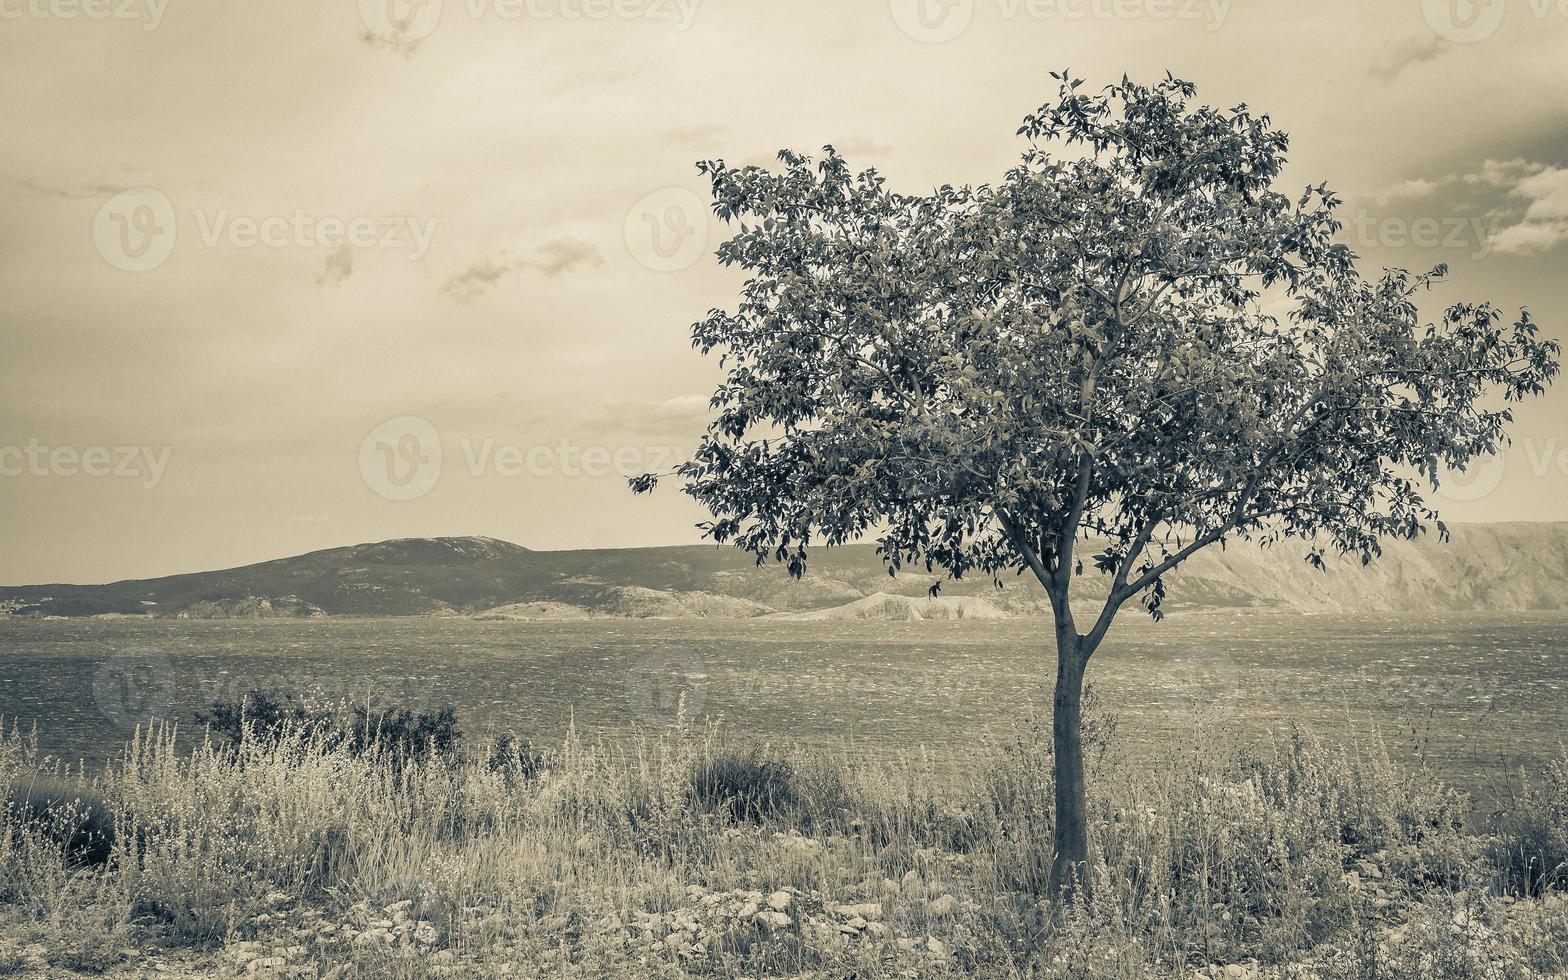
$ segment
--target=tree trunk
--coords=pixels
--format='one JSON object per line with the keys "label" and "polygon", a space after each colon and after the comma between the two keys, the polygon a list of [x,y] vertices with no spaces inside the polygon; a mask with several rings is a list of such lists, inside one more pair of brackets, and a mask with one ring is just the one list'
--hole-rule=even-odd
{"label": "tree trunk", "polygon": [[1083,680],[1086,663],[1082,640],[1074,632],[1058,629],[1058,672],[1054,696],[1052,720],[1054,755],[1055,803],[1052,864],[1049,883],[1052,895],[1061,896],[1063,891],[1088,893],[1087,803],[1081,725]]}

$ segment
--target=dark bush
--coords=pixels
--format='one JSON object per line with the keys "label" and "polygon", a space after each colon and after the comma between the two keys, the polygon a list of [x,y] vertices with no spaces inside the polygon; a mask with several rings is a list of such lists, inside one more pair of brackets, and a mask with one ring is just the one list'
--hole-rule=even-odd
{"label": "dark bush", "polygon": [[4,788],[3,804],[21,823],[37,827],[61,845],[69,861],[77,865],[100,866],[107,864],[113,852],[116,828],[112,811],[106,799],[92,786],[74,779],[43,773],[36,773],[20,777]]}
{"label": "dark bush", "polygon": [[502,774],[510,780],[529,781],[537,778],[547,767],[547,756],[527,739],[519,739],[513,735],[507,734],[492,738],[484,763],[488,771]]}
{"label": "dark bush", "polygon": [[433,711],[414,712],[406,708],[395,708],[379,713],[371,711],[365,705],[355,705],[345,744],[354,754],[385,753],[399,758],[454,757],[459,749],[462,735],[456,721],[455,708],[449,705]]}
{"label": "dark bush", "polygon": [[1568,889],[1568,752],[1530,780],[1521,776],[1522,784],[1494,819],[1489,845],[1489,857],[1500,878],[1504,889],[1515,894],[1534,895],[1554,889]]}
{"label": "dark bush", "polygon": [[745,748],[718,747],[697,761],[693,775],[693,796],[700,805],[714,811],[723,810],[737,820],[758,822],[798,815],[802,803],[797,772],[787,758],[768,753],[759,745]]}
{"label": "dark bush", "polygon": [[268,690],[251,691],[232,701],[214,701],[208,711],[196,714],[196,724],[205,725],[216,741],[231,748],[240,745],[247,733],[252,740],[273,745],[288,734],[302,735],[345,748],[355,755],[385,755],[394,759],[451,758],[457,754],[462,738],[454,707],[447,706],[431,711],[394,707],[379,709],[359,703],[348,710],[340,707],[315,708],[299,703],[288,703]]}
{"label": "dark bush", "polygon": [[257,689],[230,701],[214,700],[208,712],[198,712],[195,716],[196,724],[205,726],[218,742],[232,746],[240,744],[247,728],[254,740],[269,744],[274,743],[290,731],[316,734],[327,728],[331,717],[328,712],[309,711],[301,704],[288,705],[272,692]]}

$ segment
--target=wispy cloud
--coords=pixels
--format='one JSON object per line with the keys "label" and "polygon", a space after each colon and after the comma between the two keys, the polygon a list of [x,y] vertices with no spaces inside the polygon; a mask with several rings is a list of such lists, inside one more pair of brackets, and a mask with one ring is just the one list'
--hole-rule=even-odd
{"label": "wispy cloud", "polygon": [[317,279],[318,285],[324,285],[330,283],[334,285],[340,284],[351,276],[354,270],[354,259],[352,249],[345,244],[327,256],[323,273]]}
{"label": "wispy cloud", "polygon": [[480,261],[450,279],[442,286],[442,291],[465,305],[487,292],[497,283],[508,276],[525,271],[536,271],[548,277],[555,277],[575,271],[602,266],[605,260],[597,246],[583,239],[564,237],[544,242],[528,256],[519,257],[509,251]]}
{"label": "wispy cloud", "polygon": [[1387,84],[1394,82],[1407,70],[1417,65],[1436,60],[1452,47],[1439,37],[1435,35],[1424,38],[1405,38],[1388,45],[1381,59],[1370,68],[1370,75],[1374,80]]}
{"label": "wispy cloud", "polygon": [[604,257],[595,244],[582,239],[568,237],[555,239],[547,242],[537,248],[532,259],[523,261],[522,267],[535,269],[549,276],[555,276],[576,270],[604,265]]}
{"label": "wispy cloud", "polygon": [[1487,252],[1532,256],[1552,249],[1568,240],[1568,168],[1515,157],[1510,160],[1486,159],[1474,172],[1409,179],[1396,184],[1375,197],[1383,205],[1417,204],[1428,210],[1447,210],[1456,215],[1468,211],[1473,219],[1486,218],[1491,230],[1486,236]]}
{"label": "wispy cloud", "polygon": [[1379,202],[1384,204],[1403,201],[1412,201],[1430,197],[1442,186],[1443,181],[1423,178],[1413,178],[1401,182],[1387,189],[1378,196]]}
{"label": "wispy cloud", "polygon": [[27,178],[22,181],[20,186],[42,195],[69,200],[84,200],[109,197],[122,193],[132,188],[126,185],[104,184],[91,184],[71,186],[48,184],[32,178]]}
{"label": "wispy cloud", "polygon": [[1568,168],[1535,164],[1533,171],[1521,176],[1508,190],[1510,195],[1528,202],[1522,217],[1516,222],[1499,230],[1493,240],[1493,248],[1500,252],[1525,255],[1545,252],[1568,240]]}

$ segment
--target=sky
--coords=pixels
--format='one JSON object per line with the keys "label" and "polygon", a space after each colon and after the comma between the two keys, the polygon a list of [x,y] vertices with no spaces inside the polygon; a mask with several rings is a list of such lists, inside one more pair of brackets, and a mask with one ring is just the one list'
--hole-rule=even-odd
{"label": "sky", "polygon": [[[672,488],[634,498],[624,475],[667,467],[696,442],[719,369],[689,347],[690,322],[733,300],[741,278],[712,259],[724,230],[708,216],[696,160],[767,164],[782,147],[811,152],[829,142],[903,192],[996,179],[1018,156],[1017,124],[1056,91],[1047,72],[1066,68],[1093,83],[1174,73],[1197,83],[1202,102],[1266,111],[1293,139],[1283,190],[1324,182],[1344,196],[1345,237],[1367,268],[1451,266],[1440,298],[1528,307],[1552,337],[1568,336],[1568,0],[266,0],[0,0],[0,529],[0,583],[97,582],[231,566],[338,545],[407,536],[486,534],[543,550],[698,542],[696,506]],[[1519,409],[1513,448],[1438,498],[1446,520],[1568,520],[1568,385]]]}

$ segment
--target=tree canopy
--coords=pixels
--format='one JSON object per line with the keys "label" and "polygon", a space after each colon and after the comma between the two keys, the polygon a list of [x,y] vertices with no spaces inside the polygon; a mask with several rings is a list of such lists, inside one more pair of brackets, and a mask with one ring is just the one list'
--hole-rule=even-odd
{"label": "tree canopy", "polygon": [[[1446,534],[1429,498],[1445,471],[1502,448],[1513,401],[1542,392],[1557,372],[1558,344],[1542,338],[1527,311],[1508,322],[1490,304],[1459,302],[1426,319],[1419,301],[1447,269],[1362,278],[1352,250],[1337,242],[1339,198],[1321,184],[1289,196],[1277,190],[1289,140],[1264,114],[1196,105],[1193,85],[1169,76],[1148,87],[1125,79],[1091,95],[1064,70],[1057,98],[1023,120],[1023,157],[995,184],[943,186],[924,196],[891,192],[876,169],[855,172],[832,146],[818,159],[782,151],[778,170],[705,161],[716,216],[736,228],[717,256],[749,273],[733,310],[715,309],[693,327],[694,346],[720,356],[727,376],[711,400],[715,416],[693,458],[677,469],[687,491],[714,515],[703,531],[803,574],[811,547],[875,534],[891,572],[912,564],[954,576],[1033,571],[1071,621],[1065,594],[1086,563],[1074,550],[1086,538],[1101,543],[1088,567],[1110,578],[1105,611],[1084,636],[1094,648],[1120,605],[1135,595],[1158,618],[1166,574],[1199,548],[1228,539],[1300,539],[1306,558],[1320,565],[1329,550],[1373,560],[1384,537],[1415,537],[1431,523]],[[656,475],[634,479],[634,490],[652,489]]]}

